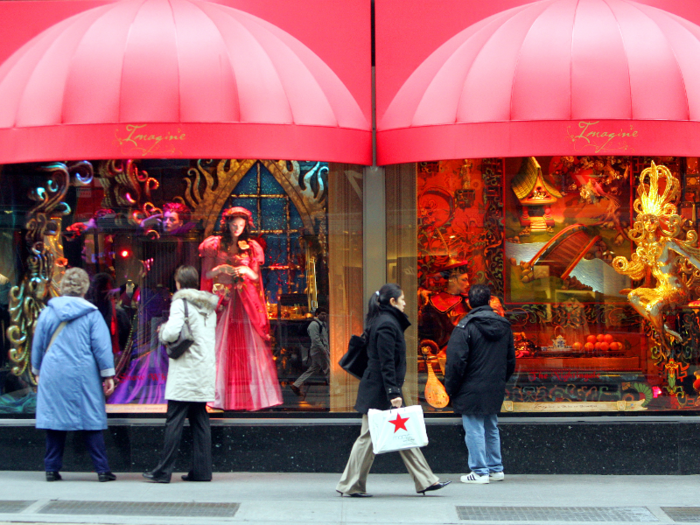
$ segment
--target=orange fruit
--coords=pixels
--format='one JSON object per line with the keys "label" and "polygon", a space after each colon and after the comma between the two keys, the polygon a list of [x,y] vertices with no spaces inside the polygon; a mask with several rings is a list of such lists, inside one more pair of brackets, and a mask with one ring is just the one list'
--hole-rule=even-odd
{"label": "orange fruit", "polygon": [[604,337],[604,341],[608,343],[608,344],[612,343],[614,339],[612,335],[608,334],[605,334]]}
{"label": "orange fruit", "polygon": [[598,334],[597,337],[597,341],[602,342],[604,339],[604,335],[602,334]]}
{"label": "orange fruit", "polygon": [[597,340],[596,336],[594,335],[591,335],[587,336],[587,342],[592,344],[596,342]]}
{"label": "orange fruit", "polygon": [[590,342],[587,342],[584,346],[585,350],[589,352],[593,350],[594,348],[594,344]]}
{"label": "orange fruit", "polygon": [[572,348],[576,351],[580,351],[582,347],[581,343],[577,342],[575,342],[574,344],[573,342]]}
{"label": "orange fruit", "polygon": [[605,342],[601,342],[600,344],[600,348],[599,349],[604,352],[609,350],[610,346],[609,343]]}

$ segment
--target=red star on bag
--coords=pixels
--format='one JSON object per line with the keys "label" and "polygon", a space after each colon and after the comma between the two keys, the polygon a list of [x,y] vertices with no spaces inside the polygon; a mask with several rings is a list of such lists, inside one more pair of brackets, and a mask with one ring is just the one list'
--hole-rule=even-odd
{"label": "red star on bag", "polygon": [[405,424],[410,418],[402,418],[400,414],[397,414],[397,416],[395,420],[389,420],[389,423],[395,424],[395,428],[394,433],[395,433],[400,429],[407,431]]}

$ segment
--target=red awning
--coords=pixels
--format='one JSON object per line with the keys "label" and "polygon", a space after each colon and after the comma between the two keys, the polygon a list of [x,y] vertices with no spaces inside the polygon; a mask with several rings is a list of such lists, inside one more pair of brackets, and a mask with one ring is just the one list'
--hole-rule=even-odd
{"label": "red awning", "polygon": [[[398,71],[392,64],[400,46],[422,45],[415,37],[396,43],[397,35],[410,34],[410,30],[397,31],[396,0],[377,0],[377,151],[379,164],[473,157],[589,154],[700,155],[700,27],[684,18],[644,3],[627,0],[543,0],[514,7],[487,17],[467,27],[435,49],[424,53],[426,57],[401,85],[392,86]],[[454,7],[464,10],[475,7],[482,0],[458,1]],[[457,17],[457,13],[445,8],[432,16]],[[410,0],[400,0],[401,9],[411,12]],[[700,20],[700,5],[696,2],[694,20]],[[439,27],[439,21],[432,19],[432,27]]]}
{"label": "red awning", "polygon": [[[124,0],[83,11],[50,27],[21,47],[0,66],[0,159],[1,163],[52,160],[149,157],[194,158],[275,158],[317,160],[371,164],[370,96],[356,97],[316,52],[279,27],[243,10],[199,0]],[[367,55],[366,62],[354,60],[355,74],[367,80],[364,88],[369,94],[369,7],[365,27],[356,27],[357,40],[339,42],[329,41],[321,51],[343,57]],[[303,27],[305,12],[300,8],[289,23],[293,27]],[[22,2],[28,19],[44,2]],[[0,25],[22,24],[22,20],[4,18],[0,10]],[[17,2],[8,2],[16,14]],[[355,9],[364,4],[354,0]]]}

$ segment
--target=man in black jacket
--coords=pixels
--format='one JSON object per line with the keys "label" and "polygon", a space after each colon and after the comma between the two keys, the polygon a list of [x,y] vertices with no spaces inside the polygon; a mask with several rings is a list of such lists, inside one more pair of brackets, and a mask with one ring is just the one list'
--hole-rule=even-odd
{"label": "man in black jacket", "polygon": [[483,285],[473,285],[469,291],[469,301],[473,309],[458,323],[448,342],[445,381],[446,392],[450,395],[455,412],[461,414],[465,431],[465,441],[468,449],[470,473],[461,477],[463,483],[483,484],[504,479],[497,415],[500,410],[505,394],[505,385],[515,370],[515,355],[512,332],[509,321],[495,313],[489,304],[491,296],[489,288]]}

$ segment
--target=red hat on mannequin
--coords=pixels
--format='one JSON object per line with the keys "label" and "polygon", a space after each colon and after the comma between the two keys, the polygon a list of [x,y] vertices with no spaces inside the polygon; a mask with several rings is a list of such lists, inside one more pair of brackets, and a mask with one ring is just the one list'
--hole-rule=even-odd
{"label": "red hat on mannequin", "polygon": [[221,221],[221,226],[224,227],[226,223],[233,218],[237,217],[241,217],[247,220],[248,225],[251,229],[255,227],[252,217],[252,213],[247,209],[243,207],[237,206],[226,209],[223,213]]}

